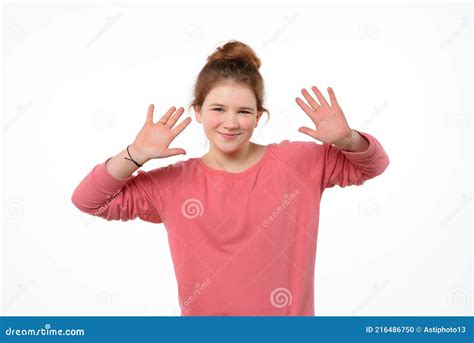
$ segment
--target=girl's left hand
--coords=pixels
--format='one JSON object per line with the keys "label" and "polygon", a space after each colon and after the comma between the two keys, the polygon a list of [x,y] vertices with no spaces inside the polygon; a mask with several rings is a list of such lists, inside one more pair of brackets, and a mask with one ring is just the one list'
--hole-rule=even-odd
{"label": "girl's left hand", "polygon": [[302,88],[302,93],[309,104],[309,106],[302,100],[298,97],[295,99],[297,103],[310,118],[316,126],[316,131],[307,127],[300,127],[298,131],[308,135],[324,143],[339,145],[343,145],[345,140],[350,136],[352,131],[349,126],[342,110],[339,106],[334,93],[331,87],[328,87],[328,91],[331,103],[331,106],[329,104],[316,86],[312,86],[312,89],[316,95],[319,103],[310,95],[306,89]]}

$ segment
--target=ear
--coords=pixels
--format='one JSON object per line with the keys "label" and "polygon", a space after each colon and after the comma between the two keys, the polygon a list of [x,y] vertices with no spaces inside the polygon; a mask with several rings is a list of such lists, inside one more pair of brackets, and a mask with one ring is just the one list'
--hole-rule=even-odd
{"label": "ear", "polygon": [[199,106],[195,106],[194,109],[195,114],[196,116],[196,120],[200,123],[202,123],[202,117],[201,108]]}
{"label": "ear", "polygon": [[257,114],[256,121],[255,129],[258,125],[258,123],[263,113],[263,111],[259,111]]}

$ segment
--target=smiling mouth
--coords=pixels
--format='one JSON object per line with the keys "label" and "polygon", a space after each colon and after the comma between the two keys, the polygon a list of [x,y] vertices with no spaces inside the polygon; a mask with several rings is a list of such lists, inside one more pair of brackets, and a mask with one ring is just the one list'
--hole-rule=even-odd
{"label": "smiling mouth", "polygon": [[241,134],[239,133],[235,134],[223,133],[219,132],[220,134],[228,136],[235,136]]}

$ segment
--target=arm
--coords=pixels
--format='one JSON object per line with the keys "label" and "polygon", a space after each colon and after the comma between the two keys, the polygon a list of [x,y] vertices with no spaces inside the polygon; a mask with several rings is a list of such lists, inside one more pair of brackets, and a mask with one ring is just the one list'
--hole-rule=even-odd
{"label": "arm", "polygon": [[158,168],[148,172],[140,170],[136,176],[131,175],[139,168],[133,161],[141,165],[151,159],[156,158],[162,158],[185,153],[183,149],[176,148],[170,149],[169,145],[174,139],[192,121],[189,117],[174,128],[173,127],[185,109],[181,107],[175,112],[176,108],[172,107],[165,113],[157,123],[153,123],[153,113],[154,107],[151,103],[148,110],[146,122],[133,143],[129,146],[129,150],[125,149],[118,154],[95,166],[76,188],[71,199],[74,205],[83,212],[110,220],[130,220],[139,217],[144,220],[158,223],[162,222],[160,215],[165,204],[160,194],[160,189],[166,180],[167,167]]}
{"label": "arm", "polygon": [[148,172],[140,170],[136,176],[130,176],[123,179],[119,179],[115,177],[107,170],[107,165],[113,160],[109,157],[106,161],[95,166],[92,170],[81,182],[74,191],[71,199],[74,205],[80,210],[88,214],[101,217],[107,220],[119,220],[126,221],[134,219],[138,217],[145,220],[157,223],[162,223],[161,215],[164,203],[159,191],[159,186],[160,174],[166,168],[159,168]]}
{"label": "arm", "polygon": [[338,103],[332,88],[328,88],[331,104],[328,103],[317,87],[313,85],[312,89],[316,95],[319,103],[303,88],[302,93],[308,103],[303,102],[300,98],[296,98],[296,102],[311,119],[316,126],[316,130],[306,127],[302,127],[298,130],[322,142],[321,146],[312,141],[310,145],[312,151],[316,153],[316,159],[319,163],[313,173],[321,173],[322,177],[321,183],[322,189],[333,186],[337,184],[343,187],[350,185],[361,185],[364,181],[382,173],[390,163],[388,157],[381,145],[373,136],[350,128],[343,112]]}
{"label": "arm", "polygon": [[[321,180],[321,189],[332,187],[336,185],[343,187],[354,185],[362,185],[365,181],[375,177],[383,173],[389,164],[389,160],[388,156],[377,139],[368,133],[353,130],[357,136],[354,143],[347,143],[346,148],[355,151],[348,151],[334,145],[328,144],[318,145],[320,151],[318,160],[320,165],[323,169]],[[363,150],[364,146],[368,148]]]}

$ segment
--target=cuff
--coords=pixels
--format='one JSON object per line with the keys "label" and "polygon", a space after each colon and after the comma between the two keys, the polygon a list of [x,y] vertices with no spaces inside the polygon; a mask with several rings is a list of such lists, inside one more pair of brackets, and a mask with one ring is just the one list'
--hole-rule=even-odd
{"label": "cuff", "polygon": [[100,189],[107,190],[118,190],[122,188],[133,176],[133,175],[124,179],[120,179],[116,178],[107,171],[106,164],[109,160],[114,157],[108,157],[103,163],[99,164],[94,168],[93,177],[95,183]]}
{"label": "cuff", "polygon": [[376,143],[374,137],[367,133],[356,130],[353,131],[355,131],[368,140],[369,144],[368,148],[364,151],[359,152],[355,151],[352,152],[350,151],[341,150],[342,153],[352,160],[357,161],[366,161],[374,156],[376,152]]}

